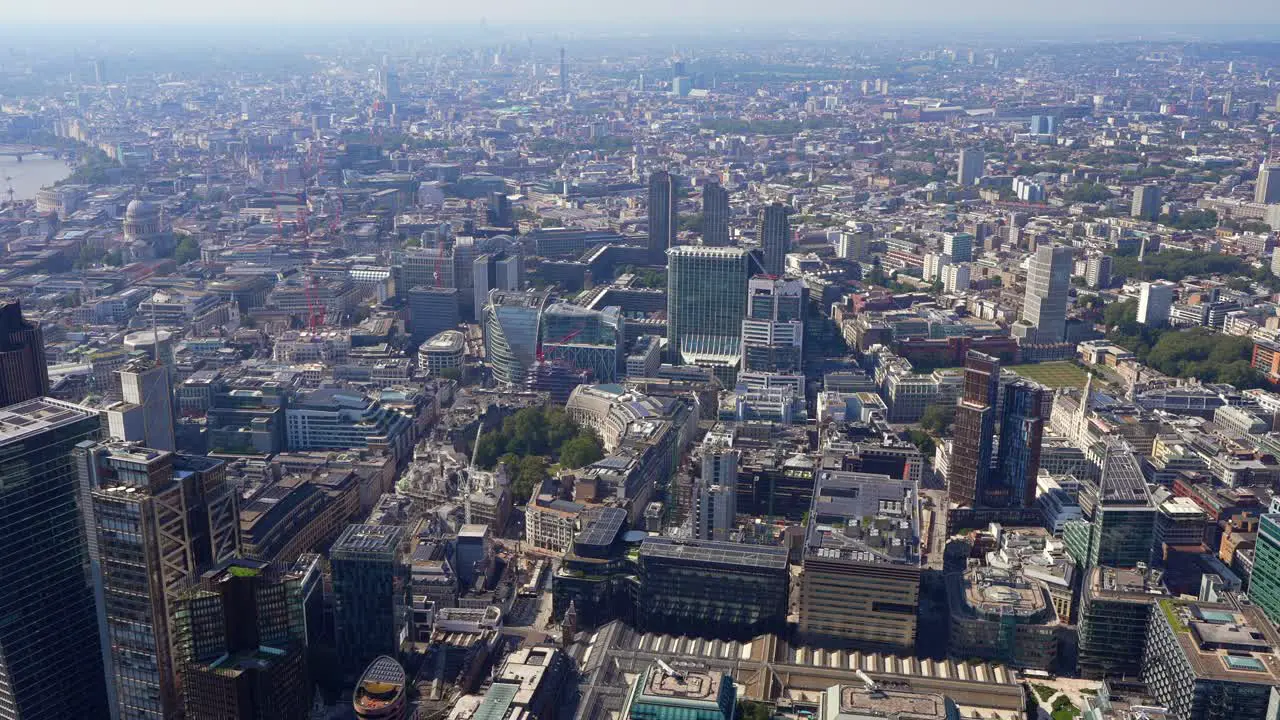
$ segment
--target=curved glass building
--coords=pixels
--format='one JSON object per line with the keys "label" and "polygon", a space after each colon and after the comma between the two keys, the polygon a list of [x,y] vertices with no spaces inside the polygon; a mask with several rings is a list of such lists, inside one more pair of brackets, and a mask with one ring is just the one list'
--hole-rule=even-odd
{"label": "curved glass building", "polygon": [[482,323],[486,361],[496,381],[504,387],[523,387],[536,361],[542,312],[548,297],[546,291],[513,291],[491,290],[482,311]]}

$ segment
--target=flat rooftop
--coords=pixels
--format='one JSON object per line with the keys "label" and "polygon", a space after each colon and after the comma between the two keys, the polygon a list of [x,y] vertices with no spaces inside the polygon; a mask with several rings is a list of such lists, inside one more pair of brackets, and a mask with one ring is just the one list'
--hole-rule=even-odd
{"label": "flat rooftop", "polygon": [[668,699],[673,700],[716,703],[720,687],[724,673],[713,670],[683,670],[676,668],[676,673],[672,674],[655,664],[650,670],[641,687],[639,701]]}
{"label": "flat rooftop", "polygon": [[948,717],[946,698],[940,694],[922,693],[891,689],[870,690],[862,685],[844,685],[838,687],[840,713],[853,715],[858,718],[872,718],[883,717],[898,720],[944,720]]}
{"label": "flat rooftop", "polygon": [[643,540],[640,550],[640,559],[659,558],[704,564],[709,567],[740,568],[749,567],[784,572],[788,565],[788,554],[786,549],[781,547],[757,546],[726,542],[685,540],[651,536]]}
{"label": "flat rooftop", "polygon": [[1234,683],[1280,685],[1280,658],[1275,651],[1280,645],[1280,636],[1259,608],[1250,606],[1238,609],[1231,605],[1193,602],[1178,602],[1163,598],[1157,604],[1170,623],[1177,641],[1197,678]]}
{"label": "flat rooftop", "polygon": [[96,413],[81,407],[46,398],[38,398],[0,409],[0,444],[13,442],[94,416]]}

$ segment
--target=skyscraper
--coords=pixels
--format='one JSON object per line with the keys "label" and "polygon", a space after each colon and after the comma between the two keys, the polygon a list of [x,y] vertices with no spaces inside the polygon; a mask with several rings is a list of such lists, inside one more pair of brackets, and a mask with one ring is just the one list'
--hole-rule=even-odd
{"label": "skyscraper", "polygon": [[486,213],[486,219],[490,225],[504,228],[513,226],[512,210],[510,198],[505,191],[494,191],[489,194],[488,207]]}
{"label": "skyscraper", "polygon": [[568,80],[565,49],[562,47],[559,52],[559,81],[561,94],[568,93]]}
{"label": "skyscraper", "polygon": [[1037,343],[1051,343],[1062,342],[1065,338],[1066,313],[1070,288],[1070,275],[1072,267],[1072,248],[1043,246],[1036,250],[1029,263],[1026,290],[1021,318],[1035,327],[1035,339]]}
{"label": "skyscraper", "polygon": [[1087,479],[1082,480],[1079,501],[1085,519],[1069,521],[1064,527],[1063,537],[1066,548],[1078,565],[1092,567],[1103,565],[1126,568],[1132,568],[1149,562],[1154,541],[1157,510],[1151,501],[1143,472],[1133,448],[1123,441],[1111,439],[1105,449],[1100,478],[1097,483]]}
{"label": "skyscraper", "polygon": [[1255,559],[1248,590],[1250,599],[1261,608],[1273,622],[1280,620],[1280,514],[1276,513],[1277,508],[1274,502],[1269,513],[1261,515],[1255,550]]}
{"label": "skyscraper", "polygon": [[26,321],[23,317],[20,304],[17,300],[0,304],[0,407],[5,407],[48,394],[49,384],[42,332],[39,325]]}
{"label": "skyscraper", "polygon": [[0,624],[0,717],[19,719],[52,718],[104,718],[109,714],[94,592],[88,577],[88,546],[81,508],[88,496],[78,483],[74,451],[78,443],[97,439],[100,423],[98,413],[45,397],[0,409],[0,548],[0,612],[7,621]]}
{"label": "skyscraper", "polygon": [[486,361],[496,381],[505,388],[523,388],[538,357],[538,345],[542,312],[548,298],[545,291],[511,292],[492,290],[481,314]]}
{"label": "skyscraper", "polygon": [[727,190],[718,183],[710,183],[705,185],[702,193],[703,207],[703,246],[726,246],[730,245],[729,226],[729,200]]}
{"label": "skyscraper", "polygon": [[1280,203],[1280,162],[1270,159],[1260,165],[1255,190],[1255,203],[1273,204]]}
{"label": "skyscraper", "polygon": [[987,494],[986,504],[990,506],[1029,507],[1034,503],[1044,425],[1043,413],[1045,390],[1042,386],[1025,380],[1018,380],[1005,386],[1001,414],[996,480]]}
{"label": "skyscraper", "polygon": [[1140,287],[1139,303],[1136,318],[1139,323],[1156,328],[1162,327],[1168,323],[1173,303],[1175,284],[1165,281],[1143,282]]}
{"label": "skyscraper", "polygon": [[975,351],[969,351],[966,357],[961,398],[958,399],[950,462],[947,478],[948,491],[951,501],[961,505],[974,506],[979,499],[984,499],[984,492],[990,471],[996,423],[995,416],[999,390],[1000,365],[998,358]]}
{"label": "skyscraper", "polygon": [[544,310],[540,328],[543,357],[550,362],[562,361],[578,369],[590,370],[594,381],[601,383],[615,382],[625,365],[624,343],[625,339],[624,319],[618,306],[609,306],[597,311],[568,303],[553,303]]}
{"label": "skyscraper", "polygon": [[653,265],[663,265],[666,261],[666,252],[675,240],[678,226],[678,178],[665,171],[658,171],[651,174],[649,181],[648,196],[648,236],[649,262]]}
{"label": "skyscraper", "polygon": [[224,463],[201,456],[184,456],[126,443],[108,443],[75,448],[82,485],[90,490],[93,531],[97,534],[90,565],[102,588],[103,629],[110,651],[107,661],[120,719],[177,718],[181,713],[174,624],[177,596],[199,577],[200,572],[239,554],[239,519],[234,491],[226,480]]}
{"label": "skyscraper", "polygon": [[197,585],[181,593],[176,602],[177,661],[182,675],[183,707],[188,718],[220,718],[226,720],[306,720],[312,701],[312,687],[306,661],[305,575],[255,560],[234,558],[206,572]]}
{"label": "skyscraper", "polygon": [[745,249],[734,247],[718,248],[679,246],[668,251],[668,352],[671,362],[678,364],[706,364],[736,368],[740,359],[742,322],[746,313],[748,276],[751,258]]}
{"label": "skyscraper", "polygon": [[1149,184],[1135,188],[1131,209],[1131,217],[1154,221],[1160,216],[1161,198],[1161,191],[1159,186]]}
{"label": "skyscraper", "polygon": [[807,293],[802,280],[791,278],[759,276],[750,279],[748,285],[747,314],[742,323],[742,371],[749,372],[798,375],[803,373],[804,304]]}
{"label": "skyscraper", "polygon": [[985,159],[983,151],[976,148],[962,149],[959,156],[957,183],[962,186],[970,186],[976,184],[983,174]]}
{"label": "skyscraper", "polygon": [[176,449],[174,433],[174,414],[171,382],[168,368],[149,359],[133,359],[118,371],[124,402],[139,407],[141,415],[141,437],[124,439],[140,441],[144,447],[165,451],[172,451]]}
{"label": "skyscraper", "polygon": [[472,266],[472,290],[476,311],[478,317],[491,290],[517,291],[522,288],[524,280],[524,267],[523,256],[517,252],[498,251],[476,257]]}
{"label": "skyscraper", "polygon": [[1089,256],[1086,266],[1086,283],[1090,289],[1104,289],[1109,287],[1113,270],[1113,260],[1111,256],[1102,254],[1094,254]]}
{"label": "skyscraper", "polygon": [[407,564],[402,554],[403,527],[381,525],[349,525],[333,546],[329,555],[333,576],[334,614],[338,655],[344,673],[352,678],[379,655],[396,655],[408,632],[409,590],[411,586]]}
{"label": "skyscraper", "polygon": [[781,276],[785,270],[785,256],[789,252],[791,240],[789,222],[790,207],[780,203],[772,203],[761,210],[758,241],[763,253],[763,266],[767,274]]}

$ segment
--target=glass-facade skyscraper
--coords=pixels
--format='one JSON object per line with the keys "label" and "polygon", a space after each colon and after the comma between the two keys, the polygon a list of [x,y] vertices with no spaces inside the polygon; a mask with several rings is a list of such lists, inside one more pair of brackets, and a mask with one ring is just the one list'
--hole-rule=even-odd
{"label": "glass-facade skyscraper", "polygon": [[0,409],[0,549],[0,672],[0,718],[105,718],[109,713],[94,594],[90,580],[86,527],[81,511],[83,496],[77,477],[74,450],[78,444],[96,440],[101,429],[98,413],[44,397]]}
{"label": "glass-facade skyscraper", "polygon": [[663,265],[666,251],[673,245],[678,227],[678,178],[665,171],[658,171],[651,174],[648,189],[648,251],[650,265]]}
{"label": "glass-facade skyscraper", "polygon": [[543,357],[550,362],[564,362],[575,368],[591,370],[596,382],[615,382],[625,365],[624,338],[624,320],[619,307],[611,306],[596,310],[566,303],[553,303],[544,309],[541,326]]}
{"label": "glass-facade skyscraper", "polygon": [[746,313],[748,276],[751,257],[745,249],[733,247],[709,247],[679,246],[668,251],[668,351],[671,361],[676,364],[702,364],[736,367],[740,358],[742,322]]}
{"label": "glass-facade skyscraper", "polygon": [[710,183],[705,185],[702,192],[703,208],[703,228],[702,243],[706,246],[730,246],[729,223],[729,199],[727,190],[718,183]]}
{"label": "glass-facade skyscraper", "polygon": [[790,235],[789,216],[792,208],[781,203],[774,203],[767,206],[760,212],[759,243],[763,253],[763,265],[766,274],[781,276],[785,270],[785,256],[790,250]]}
{"label": "glass-facade skyscraper", "polygon": [[19,301],[0,303],[0,408],[48,394],[49,384],[42,331],[39,325],[24,319]]}
{"label": "glass-facade skyscraper", "polygon": [[403,527],[381,525],[349,525],[333,545],[330,554],[333,581],[335,629],[339,659],[344,673],[353,678],[379,655],[397,656],[401,642],[407,638],[410,582],[408,566],[402,555]]}
{"label": "glass-facade skyscraper", "polygon": [[492,290],[482,310],[482,322],[486,359],[496,381],[504,387],[523,387],[527,382],[532,368],[537,360],[540,325],[543,309],[548,297],[547,293],[540,291],[512,292]]}
{"label": "glass-facade skyscraper", "polygon": [[1030,507],[1034,502],[1044,424],[1043,410],[1045,389],[1037,384],[1022,379],[1005,386],[1001,418],[995,482],[986,494],[986,504],[993,506]]}

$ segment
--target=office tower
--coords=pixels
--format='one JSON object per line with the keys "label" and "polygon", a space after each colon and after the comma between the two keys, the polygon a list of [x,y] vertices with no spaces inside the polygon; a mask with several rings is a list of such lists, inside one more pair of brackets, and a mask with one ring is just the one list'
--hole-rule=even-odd
{"label": "office tower", "polygon": [[1222,111],[1221,113],[1223,117],[1230,117],[1234,102],[1233,91],[1228,91],[1223,94],[1222,101]]}
{"label": "office tower", "polygon": [[1050,115],[1032,115],[1030,123],[1029,132],[1033,134],[1054,134],[1056,127],[1056,119]]}
{"label": "office tower", "polygon": [[1250,576],[1248,592],[1250,599],[1265,612],[1268,618],[1275,622],[1280,621],[1280,514],[1275,513],[1276,507],[1273,503],[1270,513],[1263,514],[1260,519],[1255,549],[1253,570]]}
{"label": "office tower", "polygon": [[1144,570],[1124,569],[1103,566],[1089,569],[1082,584],[1079,618],[1079,641],[1078,668],[1083,677],[1096,679],[1111,678],[1136,678],[1141,671],[1141,664],[1146,645],[1149,615],[1156,600],[1168,594],[1160,588],[1159,574]]}
{"label": "office tower", "polygon": [[973,506],[983,497],[990,469],[996,425],[995,415],[999,394],[1000,364],[997,358],[972,350],[967,353],[961,395],[957,402],[950,463],[947,476],[948,493],[951,501],[960,505]]}
{"label": "office tower", "polygon": [[1086,284],[1091,289],[1104,289],[1109,287],[1111,281],[1113,262],[1112,256],[1100,254],[1089,255],[1086,265]]}
{"label": "office tower", "polygon": [[164,451],[176,450],[174,434],[174,414],[172,398],[172,389],[169,370],[166,366],[157,364],[149,359],[134,359],[118,370],[124,402],[137,408],[139,431],[138,436],[118,435],[115,427],[111,427],[111,435],[117,439],[141,442],[144,447]]}
{"label": "office tower", "polygon": [[665,171],[658,171],[650,174],[648,190],[648,234],[649,264],[654,265],[662,265],[666,263],[666,252],[673,244],[676,238],[678,227],[678,178]]}
{"label": "office tower", "polygon": [[1029,263],[1026,290],[1021,318],[1035,327],[1035,341],[1042,344],[1062,342],[1065,338],[1066,312],[1069,298],[1072,251],[1069,247],[1042,246],[1036,250]]}
{"label": "office tower", "polygon": [[611,383],[616,381],[625,365],[625,321],[618,306],[609,306],[598,311],[567,303],[558,302],[547,306],[543,313],[541,324],[541,343],[544,360],[554,363],[564,363],[573,368],[591,371],[593,380],[599,383]]}
{"label": "office tower", "polygon": [[1173,303],[1175,284],[1165,281],[1141,282],[1139,304],[1137,314],[1137,322],[1155,328],[1164,327],[1168,322]]}
{"label": "office tower", "polygon": [[492,254],[485,254],[475,258],[472,268],[472,292],[478,316],[492,290],[517,291],[523,287],[525,269],[524,268],[523,255],[517,252],[500,251]]}
{"label": "office tower", "polygon": [[1270,159],[1260,165],[1255,188],[1255,203],[1274,204],[1280,203],[1280,161]]}
{"label": "office tower", "polygon": [[398,102],[401,98],[401,91],[399,78],[397,72],[384,67],[378,70],[379,92],[388,105]]}
{"label": "office tower", "polygon": [[1159,186],[1149,184],[1135,188],[1131,209],[1131,217],[1152,221],[1157,220],[1160,214],[1161,204],[1161,191]]}
{"label": "office tower", "polygon": [[95,541],[90,565],[101,586],[103,627],[110,650],[107,665],[120,719],[172,718],[181,716],[175,623],[177,597],[207,569],[239,553],[239,516],[233,487],[226,480],[224,463],[201,456],[184,456],[126,443],[104,443],[75,449],[82,486],[88,489]]}
{"label": "office tower", "polygon": [[409,320],[409,333],[414,342],[422,342],[442,332],[455,329],[460,324],[458,290],[451,287],[435,287],[419,286],[408,290]]}
{"label": "office tower", "polygon": [[1068,551],[1079,566],[1093,567],[1104,565],[1129,569],[1149,562],[1154,542],[1154,530],[1157,512],[1151,501],[1137,455],[1126,442],[1112,439],[1106,447],[1099,481],[1082,479],[1079,501],[1084,520],[1070,521],[1064,527],[1063,538]]}
{"label": "office tower", "polygon": [[48,394],[49,384],[42,331],[38,324],[29,322],[23,318],[20,304],[17,300],[0,304],[0,407],[5,407]]}
{"label": "office tower", "polygon": [[1167,710],[1167,720],[1260,720],[1275,716],[1269,709],[1280,681],[1280,635],[1258,608],[1227,603],[1211,603],[1160,597],[1150,614],[1147,642],[1142,664],[1142,679],[1150,695]]}
{"label": "office tower", "polygon": [[870,239],[870,232],[860,230],[853,232],[840,232],[837,244],[837,254],[840,258],[857,261],[865,259],[867,255],[867,246]]}
{"label": "office tower", "polygon": [[489,199],[486,217],[489,224],[493,226],[506,228],[514,225],[510,198],[505,191],[492,191],[489,195]]}
{"label": "office tower", "polygon": [[727,190],[718,183],[710,183],[705,185],[702,193],[703,209],[703,231],[702,244],[706,246],[730,246],[729,223],[729,199]]}
{"label": "office tower", "polygon": [[958,232],[956,233],[945,233],[943,252],[950,257],[953,263],[965,263],[972,262],[974,258],[973,248],[974,236],[966,232]]}
{"label": "office tower", "polygon": [[1047,390],[1038,384],[1024,380],[1018,380],[1005,386],[1002,405],[996,475],[994,487],[986,493],[986,505],[998,507],[1031,507],[1035,499],[1044,424],[1043,412]]}
{"label": "office tower", "polygon": [[740,358],[742,322],[746,314],[748,278],[751,261],[749,253],[741,248],[711,248],[679,245],[668,252],[668,354],[672,364],[702,364],[737,367]]}
{"label": "office tower", "polygon": [[638,627],[642,630],[728,639],[748,639],[764,633],[780,631],[785,624],[789,577],[786,549],[778,547],[650,536],[642,541],[636,562]]}
{"label": "office tower", "polygon": [[0,519],[0,606],[7,621],[0,624],[0,716],[17,720],[53,718],[105,718],[109,712],[94,590],[89,580],[89,551],[82,508],[88,497],[77,481],[75,447],[83,442],[96,440],[101,426],[98,413],[47,398],[38,398],[0,409]]}
{"label": "office tower", "polygon": [[738,463],[741,453],[729,445],[727,436],[712,434],[704,441],[701,451],[701,476],[696,486],[695,509],[695,537],[704,540],[728,541],[736,522],[736,502]]}
{"label": "office tower", "polygon": [[792,278],[757,276],[748,281],[747,313],[742,323],[742,371],[747,372],[798,375],[803,373],[803,359],[804,313],[807,291],[802,281]]}
{"label": "office tower", "polygon": [[218,718],[224,720],[306,720],[312,703],[312,686],[306,659],[305,575],[253,559],[231,559],[203,573],[198,584],[180,594],[175,604],[177,656],[182,679],[181,695],[187,719]]}
{"label": "office tower", "polygon": [[354,677],[379,655],[396,656],[408,630],[409,589],[411,585],[407,565],[402,554],[403,528],[396,526],[354,524],[347,527],[331,548],[330,561],[332,570],[336,643],[341,667],[346,675]]}
{"label": "office tower", "polygon": [[496,381],[505,388],[524,387],[529,378],[529,374],[538,358],[540,325],[543,310],[549,295],[544,291],[510,292],[492,290],[482,308],[482,324],[486,362]]}
{"label": "office tower", "polygon": [[568,92],[568,80],[566,60],[565,50],[562,46],[559,53],[559,77],[560,91],[563,94]]}
{"label": "office tower", "polygon": [[[103,59],[99,58],[93,61],[93,66],[95,82],[99,86],[106,84],[107,80],[106,62]],[[1280,99],[1278,99],[1278,103],[1280,103]]]}
{"label": "office tower", "polygon": [[807,525],[799,601],[799,631],[807,643],[909,653],[915,649],[920,578],[919,526],[916,483],[908,479],[892,479],[888,475],[818,469]]}
{"label": "office tower", "polygon": [[788,217],[791,211],[789,207],[780,203],[774,203],[767,206],[761,211],[758,237],[758,241],[763,253],[763,264],[765,273],[780,276],[785,272],[785,256],[790,250],[791,236]]}
{"label": "office tower", "polygon": [[976,184],[984,173],[985,156],[981,149],[970,148],[961,150],[959,157],[957,183],[962,186],[970,186]]}

